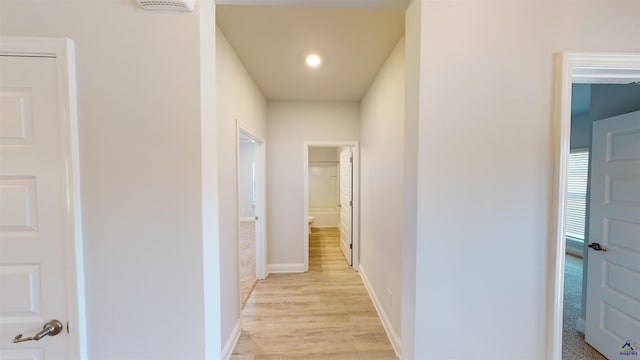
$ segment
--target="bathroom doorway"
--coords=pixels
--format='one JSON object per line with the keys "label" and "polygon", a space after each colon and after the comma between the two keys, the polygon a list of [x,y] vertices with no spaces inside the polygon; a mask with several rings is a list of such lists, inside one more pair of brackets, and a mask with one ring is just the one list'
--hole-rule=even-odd
{"label": "bathroom doorway", "polygon": [[241,308],[245,305],[258,280],[265,278],[264,223],[264,143],[249,131],[244,129],[239,124],[238,128],[237,157],[237,172],[238,192],[237,196],[238,208],[238,230],[240,294]]}
{"label": "bathroom doorway", "polygon": [[359,206],[358,142],[307,142],[304,148],[305,194],[304,209],[308,222],[305,226],[305,271],[308,271],[309,258],[309,237],[318,232],[328,231],[339,234],[342,251],[348,264],[358,271],[359,228],[358,223]]}

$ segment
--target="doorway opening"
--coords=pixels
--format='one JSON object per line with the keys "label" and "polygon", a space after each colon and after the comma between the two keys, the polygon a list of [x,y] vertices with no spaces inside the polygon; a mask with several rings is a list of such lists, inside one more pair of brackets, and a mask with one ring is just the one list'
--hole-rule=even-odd
{"label": "doorway opening", "polygon": [[258,280],[266,277],[266,254],[264,240],[264,193],[265,189],[264,142],[238,123],[237,140],[237,170],[238,192],[237,196],[238,210],[238,232],[240,293],[241,309],[245,305]]}
{"label": "doorway opening", "polygon": [[[633,328],[627,320],[638,316],[633,308],[615,309],[610,299],[602,296],[613,278],[634,287],[633,273],[639,269],[618,264],[616,258],[623,258],[640,249],[640,244],[628,237],[629,233],[624,230],[615,232],[611,224],[618,215],[610,213],[616,206],[611,200],[611,179],[621,173],[607,173],[611,162],[617,162],[626,180],[640,175],[628,170],[640,163],[640,147],[634,144],[633,139],[640,139],[640,112],[638,112],[637,132],[627,129],[616,130],[614,123],[618,123],[621,114],[636,110],[633,106],[640,106],[640,92],[628,99],[620,96],[620,91],[639,91],[640,69],[640,54],[565,53],[558,56],[556,64],[558,73],[556,115],[557,136],[554,242],[552,249],[554,253],[552,279],[549,350],[548,357],[556,359],[599,358],[616,356],[630,335],[627,330]],[[637,223],[640,229],[640,202],[636,202],[624,216],[638,216]],[[640,305],[640,297],[625,293],[626,300]],[[610,155],[617,150],[627,154],[618,161]],[[615,266],[626,269],[612,277]],[[595,328],[607,328],[608,336],[598,332]],[[610,141],[617,138],[621,140],[616,144]],[[618,246],[620,241],[629,246]],[[633,190],[624,186],[618,189]]]}
{"label": "doorway opening", "polygon": [[349,142],[306,142],[304,146],[304,212],[308,221],[305,225],[304,246],[305,271],[309,271],[309,237],[316,231],[329,231],[333,229],[340,238],[340,246],[347,262],[355,270],[359,269],[359,190],[359,177],[358,141]]}

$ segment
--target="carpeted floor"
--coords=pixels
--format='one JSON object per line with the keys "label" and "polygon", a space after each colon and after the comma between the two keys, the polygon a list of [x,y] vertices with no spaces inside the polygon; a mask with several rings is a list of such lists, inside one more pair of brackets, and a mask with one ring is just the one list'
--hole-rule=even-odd
{"label": "carpeted floor", "polygon": [[562,359],[567,360],[600,360],[607,359],[584,341],[584,335],[575,330],[576,320],[580,317],[581,309],[582,286],[583,270],[583,263],[581,258],[567,254],[565,258],[564,304],[563,310],[564,314],[563,319],[563,336]]}
{"label": "carpeted floor", "polygon": [[256,235],[255,231],[256,223],[253,221],[240,221],[239,233],[240,269],[240,277],[241,299],[242,307],[244,307],[257,282],[256,275]]}

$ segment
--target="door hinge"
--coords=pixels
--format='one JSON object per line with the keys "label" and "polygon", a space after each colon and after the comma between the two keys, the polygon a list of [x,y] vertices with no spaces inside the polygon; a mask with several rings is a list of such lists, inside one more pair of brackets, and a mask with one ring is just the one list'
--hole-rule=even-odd
{"label": "door hinge", "polygon": [[349,157],[351,158],[349,159],[350,163],[353,163],[353,157]]}
{"label": "door hinge", "polygon": [[351,250],[353,248],[353,244],[351,243],[349,247]]}
{"label": "door hinge", "polygon": [[257,216],[255,216],[255,220],[258,221],[259,219],[259,217]]}
{"label": "door hinge", "polygon": [[350,201],[350,206],[353,206],[353,201]]}

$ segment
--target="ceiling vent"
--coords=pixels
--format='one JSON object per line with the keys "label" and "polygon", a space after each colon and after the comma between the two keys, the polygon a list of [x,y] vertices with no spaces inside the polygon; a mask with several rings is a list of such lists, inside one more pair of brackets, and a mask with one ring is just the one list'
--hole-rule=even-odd
{"label": "ceiling vent", "polygon": [[141,7],[146,10],[153,10],[176,11],[180,11],[189,12],[193,10],[195,5],[195,0],[136,0]]}

